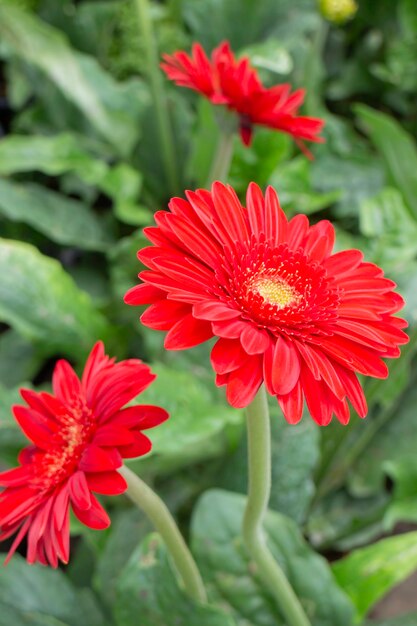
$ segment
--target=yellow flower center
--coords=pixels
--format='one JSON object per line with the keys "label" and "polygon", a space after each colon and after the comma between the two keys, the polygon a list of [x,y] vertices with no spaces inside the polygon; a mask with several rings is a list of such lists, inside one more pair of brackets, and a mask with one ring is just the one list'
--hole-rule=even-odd
{"label": "yellow flower center", "polygon": [[302,297],[296,290],[296,289],[288,284],[283,280],[277,277],[272,278],[266,277],[257,278],[252,285],[252,291],[257,292],[267,303],[275,306],[280,309],[299,302]]}

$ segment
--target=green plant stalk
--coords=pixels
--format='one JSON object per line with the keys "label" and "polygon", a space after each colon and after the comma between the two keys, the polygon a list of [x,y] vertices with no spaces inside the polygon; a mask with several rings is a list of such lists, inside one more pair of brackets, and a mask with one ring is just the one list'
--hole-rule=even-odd
{"label": "green plant stalk", "polygon": [[147,69],[158,126],[164,167],[171,190],[172,196],[179,192],[179,181],[173,135],[168,108],[168,104],[163,82],[163,78],[159,68],[159,61],[158,54],[150,13],[150,5],[149,0],[134,0],[136,5],[138,18],[139,31],[143,39],[145,49]]}
{"label": "green plant stalk", "polygon": [[265,389],[262,386],[257,395],[247,409],[248,451],[248,467],[249,481],[248,498],[243,523],[243,539],[248,552],[258,568],[259,574],[277,602],[289,626],[310,626],[310,623],[298,599],[280,567],[268,549],[263,528],[263,523],[267,510],[271,487],[271,439],[269,413]]}
{"label": "green plant stalk", "polygon": [[219,181],[226,184],[230,168],[233,152],[233,147],[234,133],[229,131],[222,130],[219,141],[210,170],[207,182],[208,189],[214,181]]}
{"label": "green plant stalk", "polygon": [[205,588],[198,568],[170,512],[165,504],[154,491],[133,472],[124,465],[118,471],[125,479],[128,485],[126,494],[136,506],[144,512],[162,537],[183,582],[185,590],[191,598],[200,603],[207,603],[207,598]]}

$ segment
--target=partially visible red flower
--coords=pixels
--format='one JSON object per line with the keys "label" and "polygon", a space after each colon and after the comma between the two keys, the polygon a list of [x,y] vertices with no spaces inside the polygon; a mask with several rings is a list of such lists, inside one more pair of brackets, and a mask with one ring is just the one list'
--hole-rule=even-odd
{"label": "partially visible red flower", "polygon": [[5,562],[9,560],[26,535],[28,544],[27,560],[57,567],[59,559],[67,564],[69,557],[69,517],[70,507],[81,522],[92,529],[104,529],[110,525],[110,518],[93,494],[114,495],[123,493],[127,488],[125,480],[116,470],[123,465],[122,459],[142,456],[151,450],[151,441],[141,432],[162,423],[169,416],[164,409],[155,406],[139,405],[121,408],[147,388],[155,378],[147,365],[136,359],[118,362],[105,355],[103,344],[99,341],[90,352],[81,381],[66,360],[57,361],[53,375],[53,394],[22,389],[21,394],[28,406],[13,406],[14,416],[24,433],[33,444],[23,449],[19,456],[19,467],[0,474],[0,485],[7,488],[0,494],[0,542],[18,532]]}
{"label": "partially visible red flower", "polygon": [[237,113],[239,117],[239,127],[241,139],[245,145],[250,145],[255,124],[266,126],[292,135],[298,143],[303,139],[315,142],[323,142],[322,138],[318,136],[324,125],[323,120],[309,117],[298,116],[298,110],[304,99],[304,90],[300,89],[291,93],[290,84],[281,84],[268,89],[263,86],[255,69],[251,67],[248,58],[236,60],[228,42],[223,42],[213,52],[210,61],[199,43],[193,45],[191,57],[181,50],[171,55],[164,55],[164,62],[160,65],[169,78],[177,84],[194,90],[202,94],[214,104],[223,105]]}
{"label": "partially visible red flower", "polygon": [[404,304],[403,299],[394,291],[395,283],[384,277],[382,269],[364,260],[360,250],[349,250],[332,254],[335,234],[332,224],[325,219],[310,227],[306,215],[297,215],[288,221],[280,206],[276,192],[269,186],[264,197],[258,186],[251,182],[247,194],[247,208],[243,207],[232,187],[215,182],[211,191],[186,192],[187,200],[175,198],[170,202],[170,212],[160,211],[155,214],[156,227],[145,228],[145,235],[154,244],[139,251],[138,257],[149,269],[138,274],[143,283],[126,292],[125,303],[133,305],[152,304],[141,316],[142,324],[154,329],[166,331],[165,348],[173,350],[191,348],[215,336],[218,340],[211,351],[211,362],[216,374],[217,385],[226,385],[228,402],[235,407],[246,407],[252,400],[263,382],[271,395],[276,396],[288,422],[297,423],[301,418],[305,399],[312,417],[320,425],[329,424],[333,413],[345,425],[349,419],[348,399],[359,415],[365,417],[367,410],[366,401],[356,373],[381,378],[387,377],[388,369],[382,358],[399,357],[399,346],[409,340],[402,330],[408,323],[394,315]]}

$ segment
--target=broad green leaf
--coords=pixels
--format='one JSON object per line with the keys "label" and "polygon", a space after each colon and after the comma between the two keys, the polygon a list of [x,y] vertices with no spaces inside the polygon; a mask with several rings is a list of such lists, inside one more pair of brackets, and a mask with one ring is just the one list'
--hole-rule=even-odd
{"label": "broad green leaf", "polygon": [[142,186],[142,178],[139,172],[124,162],[112,167],[105,162],[92,155],[84,144],[83,138],[75,133],[64,132],[53,136],[38,136],[10,135],[0,140],[0,175],[7,175],[25,172],[37,171],[55,176],[71,173],[87,185],[96,187],[115,201],[115,214],[123,221],[135,224],[149,222],[152,215],[142,207],[137,206],[136,202]]}
{"label": "broad green leaf", "polygon": [[67,245],[74,245],[81,248],[101,250],[112,242],[111,235],[88,206],[36,184],[20,184],[0,179],[0,213],[11,220],[26,223],[42,233],[55,242]]}
{"label": "broad green leaf", "polygon": [[[378,159],[355,149],[349,156],[337,157],[333,154],[326,154],[317,159],[310,165],[311,171],[311,183],[313,187],[322,193],[339,192],[338,205],[338,214],[356,216],[363,201],[379,192],[384,183],[384,172],[382,164]],[[294,209],[300,210],[295,204]]]}
{"label": "broad green leaf", "polygon": [[34,377],[40,368],[43,360],[43,357],[41,353],[40,346],[35,346],[23,338],[14,329],[10,329],[0,334],[0,383],[6,387],[11,388],[23,381],[30,380]]}
{"label": "broad green leaf", "polygon": [[417,179],[415,174],[417,170],[417,147],[411,136],[405,131],[397,121],[383,113],[374,110],[364,105],[356,105],[355,110],[362,125],[368,133],[372,141],[382,156],[391,180],[399,189],[403,195],[412,214],[417,218]]}
{"label": "broad green leaf", "polygon": [[30,611],[30,613],[23,612],[19,608],[11,606],[3,602],[0,602],[0,626],[9,626],[13,623],[13,626],[68,626],[68,622],[57,619],[55,617],[49,616],[43,613]]}
{"label": "broad green leaf", "polygon": [[372,252],[372,260],[380,265],[387,271],[404,273],[409,263],[413,261],[417,252],[417,222],[410,214],[399,191],[393,188],[384,188],[378,195],[363,202],[360,207],[360,224],[361,232],[368,237],[372,238],[373,247]]}
{"label": "broad green leaf", "polygon": [[401,460],[395,461],[388,461],[384,463],[384,469],[386,473],[394,482],[394,492],[392,501],[386,511],[383,520],[384,530],[388,532],[392,530],[398,522],[406,522],[417,523],[417,461],[405,463]]}
{"label": "broad green leaf", "polygon": [[[249,181],[254,180],[263,188],[270,182],[270,178],[274,171],[286,167],[285,160],[290,156],[292,148],[289,136],[259,127],[255,129],[253,140],[251,147],[249,148],[243,145],[239,138],[236,137],[234,154],[231,166],[230,177],[231,183],[244,197]],[[280,193],[280,186],[277,191]]]}
{"label": "broad green leaf", "polygon": [[73,172],[79,175],[86,182],[95,184],[101,180],[107,171],[108,167],[105,162],[93,158],[83,146],[83,138],[73,133],[61,133],[54,136],[38,136],[10,135],[0,140],[0,174],[5,176],[17,173],[35,171],[55,176],[67,172]]}
{"label": "broad green leaf", "polygon": [[[295,426],[290,426],[284,419],[275,401],[271,414],[272,446],[272,491],[269,505],[271,509],[281,512],[299,523],[304,521],[308,507],[314,491],[314,486],[312,474],[319,455],[319,430],[311,419],[306,416],[301,423]],[[238,448],[232,456],[224,461],[221,468],[219,486],[225,489],[246,493],[247,489],[247,438],[245,432]]]}
{"label": "broad green leaf", "polygon": [[137,626],[140,615],[140,626],[166,626],[171,623],[177,626],[235,626],[233,619],[223,611],[212,606],[204,606],[191,600],[179,585],[165,550],[162,539],[156,533],[148,536],[137,550],[133,553],[129,562],[122,572],[118,584],[117,598],[115,608],[115,613],[117,626]]}
{"label": "broad green leaf", "polygon": [[108,538],[98,560],[95,575],[95,583],[104,601],[109,605],[114,604],[117,584],[121,572],[126,565],[132,554],[137,547],[139,543],[151,530],[150,524],[143,513],[135,509],[126,511],[116,512],[112,515],[112,521],[111,532],[108,534]]}
{"label": "broad green leaf", "polygon": [[169,470],[173,467],[180,467],[205,459],[218,456],[228,448],[230,435],[228,431],[239,429],[242,422],[242,412],[214,401],[207,386],[201,383],[197,375],[192,376],[191,373],[160,364],[156,364],[150,367],[158,377],[152,384],[137,400],[142,404],[157,404],[169,411],[171,418],[150,433],[153,445],[151,455],[146,459],[137,460],[137,467],[142,472],[146,469],[156,469],[160,472]]}
{"label": "broad green leaf", "polygon": [[340,199],[341,195],[341,191],[337,189],[323,192],[318,191],[313,184],[311,176],[311,163],[303,156],[299,156],[291,161],[279,166],[272,172],[269,183],[276,188],[282,205],[297,213],[301,213],[310,214],[323,209],[331,205]]}
{"label": "broad green leaf", "polygon": [[[285,623],[279,609],[268,592],[263,586],[254,567],[247,558],[241,537],[241,528],[246,499],[242,496],[223,491],[214,490],[205,493],[198,502],[192,521],[192,546],[204,578],[208,581],[212,600],[220,602],[222,606],[229,607],[238,622],[251,624],[251,626],[279,626]],[[269,546],[305,609],[313,626],[351,626],[353,608],[345,595],[336,584],[330,569],[325,560],[311,550],[292,520],[274,512],[268,512],[265,525]]]}
{"label": "broad green leaf", "polygon": [[109,337],[111,330],[103,316],[96,310],[87,294],[78,289],[73,281],[57,261],[43,255],[31,245],[20,242],[0,239],[0,319],[10,325],[24,336],[31,339],[43,341],[46,350],[58,351],[77,356],[84,355],[90,350],[94,342],[100,338],[104,340]]}
{"label": "broad green leaf", "polygon": [[319,499],[310,513],[308,518],[306,532],[313,547],[321,551],[334,549],[341,552],[349,551],[356,547],[370,542],[380,536],[383,531],[383,518],[390,500],[388,494],[383,493],[367,498],[353,498],[345,489],[338,489]]}
{"label": "broad green leaf", "polygon": [[275,33],[286,39],[299,36],[307,26],[317,25],[319,18],[314,6],[309,0],[300,0],[296,3],[290,0],[259,0],[255,2],[251,0],[208,0],[203,1],[187,0],[182,2],[182,16],[190,29],[194,40],[201,42],[204,47],[210,49],[217,45],[223,40],[229,40],[234,51],[262,40]]}
{"label": "broad green leaf", "polygon": [[133,92],[123,91],[105,71],[100,68],[96,61],[72,49],[63,34],[34,15],[24,11],[7,2],[0,4],[0,37],[18,57],[40,69],[53,82],[69,101],[79,108],[88,119],[93,127],[121,154],[128,153],[133,146],[138,134],[138,123],[141,104],[138,97],[136,103],[132,98]]}
{"label": "broad green leaf", "polygon": [[356,609],[356,622],[360,622],[376,602],[380,599],[392,588],[410,575],[417,567],[417,532],[410,532],[380,540],[379,542],[363,548],[357,549],[343,559],[335,563],[332,568],[338,582],[351,599]]}
{"label": "broad green leaf", "polygon": [[[20,626],[24,624],[33,624],[33,626],[41,626],[42,622],[35,620],[45,616],[44,626],[79,626],[83,624],[90,626],[105,626],[105,621],[91,592],[85,589],[79,591],[73,588],[62,571],[48,568],[38,565],[29,565],[21,556],[16,554],[6,568],[2,570],[0,578],[0,603],[8,608],[10,616],[16,616],[17,622],[11,621],[7,625],[16,624]],[[7,624],[0,619],[0,624]],[[5,555],[1,555],[1,561]]]}
{"label": "broad green leaf", "polygon": [[391,418],[377,431],[365,451],[357,460],[349,479],[349,484],[354,493],[363,496],[368,496],[379,492],[383,486],[386,472],[387,464],[396,463],[406,466],[414,462],[417,443],[417,413],[416,409],[417,395],[417,387],[413,384],[404,395]]}

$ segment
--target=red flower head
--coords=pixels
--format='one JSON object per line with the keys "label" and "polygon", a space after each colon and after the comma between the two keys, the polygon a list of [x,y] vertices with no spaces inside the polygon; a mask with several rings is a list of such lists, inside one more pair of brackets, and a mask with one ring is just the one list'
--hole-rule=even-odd
{"label": "red flower head", "polygon": [[403,307],[402,297],[394,292],[395,283],[383,277],[383,271],[374,264],[364,262],[360,250],[349,250],[333,254],[334,228],[326,219],[310,227],[307,216],[300,214],[288,221],[280,206],[276,192],[270,186],[264,198],[258,186],[252,183],[247,191],[247,208],[243,208],[232,187],[215,182],[211,191],[186,192],[188,201],[178,198],[171,200],[170,212],[160,211],[154,216],[158,226],[145,229],[146,236],[155,245],[142,249],[137,256],[149,269],[138,275],[144,282],[128,291],[124,302],[133,305],[152,304],[141,316],[142,323],[154,329],[168,331],[164,347],[174,350],[190,348],[214,336],[218,338],[210,356],[217,384],[227,386],[227,399],[234,407],[245,407],[251,402],[263,381],[269,394],[276,396],[288,422],[296,423],[301,419],[304,397],[314,421],[327,426],[333,414],[345,425],[349,419],[348,399],[362,418],[367,412],[366,401],[355,372],[379,378],[387,377],[387,367],[380,357],[399,357],[398,345],[406,343],[409,337],[401,330],[408,323],[393,315]]}
{"label": "red flower head", "polygon": [[133,359],[117,363],[105,355],[103,344],[99,341],[94,347],[86,363],[81,382],[67,360],[57,361],[53,376],[53,395],[22,389],[21,394],[28,406],[13,406],[13,413],[25,435],[34,443],[21,451],[19,458],[20,466],[0,474],[0,485],[7,487],[0,495],[0,541],[18,532],[8,555],[8,561],[26,534],[28,541],[27,561],[31,563],[39,562],[57,567],[59,559],[66,563],[69,557],[69,505],[82,523],[94,529],[104,529],[110,525],[109,517],[93,494],[114,495],[123,493],[127,488],[125,480],[116,470],[122,466],[122,459],[142,456],[151,450],[151,442],[141,431],[155,426],[167,419],[168,415],[162,408],[142,405],[121,408],[150,385],[155,378],[148,367],[139,360]]}
{"label": "red flower head", "polygon": [[302,139],[317,142],[324,141],[318,136],[324,124],[323,120],[309,117],[297,116],[298,110],[304,99],[304,90],[299,89],[291,93],[289,84],[282,84],[268,89],[262,85],[255,69],[251,67],[247,58],[236,60],[228,42],[223,42],[214,50],[210,61],[202,47],[194,43],[191,57],[181,50],[171,55],[164,55],[164,61],[161,65],[169,79],[182,86],[198,91],[214,104],[223,105],[238,113],[241,139],[245,145],[249,145],[252,139],[253,125],[260,124],[292,135],[300,145]]}

